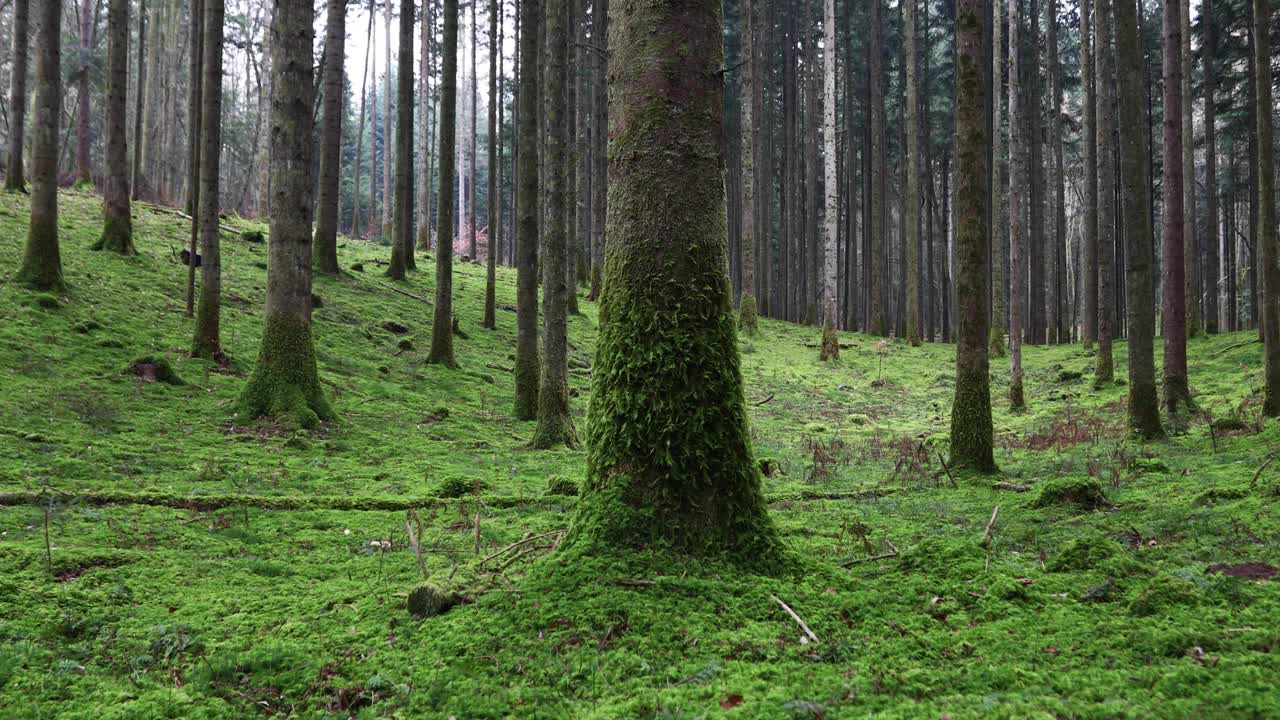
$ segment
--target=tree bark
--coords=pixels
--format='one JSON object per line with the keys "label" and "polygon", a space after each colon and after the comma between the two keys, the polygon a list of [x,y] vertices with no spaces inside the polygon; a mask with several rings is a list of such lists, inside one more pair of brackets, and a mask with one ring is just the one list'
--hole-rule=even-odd
{"label": "tree bark", "polygon": [[[203,50],[204,34],[205,0],[190,0],[189,73],[188,126],[188,163],[186,204],[187,212],[192,217],[189,245],[189,258],[198,255],[200,234],[199,207],[200,190],[201,128],[203,117],[203,102],[202,95],[204,54]],[[186,302],[186,316],[194,317],[197,267],[194,262],[188,262]]]}
{"label": "tree bark", "polygon": [[989,345],[989,356],[1005,357],[1006,312],[1005,295],[1006,261],[1005,239],[1007,224],[1006,204],[1005,200],[1007,188],[1004,174],[1003,109],[1004,54],[1001,34],[1004,17],[1004,0],[993,0],[992,17],[992,99],[992,201],[991,216],[993,220],[991,230],[991,296],[992,306]]}
{"label": "tree bark", "polygon": [[[906,339],[911,346],[918,346],[921,341],[920,328],[919,279],[919,214],[920,150],[921,140],[919,130],[920,96],[918,72],[917,25],[917,0],[902,0],[904,9],[905,61],[905,89],[906,179],[901,210],[905,235],[902,240],[906,259],[906,294],[905,319]],[[984,83],[978,78],[977,91],[984,94]],[[981,23],[976,16],[973,20],[980,31]],[[984,255],[983,283],[985,287],[985,259]],[[985,153],[985,138],[980,152]],[[957,160],[962,160],[958,149]],[[982,176],[985,183],[985,171]]]}
{"label": "tree bark", "polygon": [[1184,205],[1184,267],[1186,323],[1186,337],[1196,337],[1202,328],[1201,308],[1200,255],[1196,214],[1196,183],[1194,151],[1194,97],[1192,92],[1193,58],[1191,46],[1190,0],[1181,0],[1181,44],[1183,116],[1182,120],[1183,154],[1182,162]]}
{"label": "tree bark", "polygon": [[882,255],[886,240],[885,215],[885,183],[886,171],[884,139],[885,131],[882,56],[882,0],[871,0],[870,56],[871,170],[870,174],[871,202],[869,223],[870,229],[867,259],[868,295],[866,333],[887,337],[888,329],[883,309],[881,271]]}
{"label": "tree bark", "polygon": [[394,205],[393,185],[393,135],[391,97],[392,93],[391,76],[392,53],[391,49],[392,37],[391,2],[387,0],[384,10],[385,38],[385,57],[386,61],[383,82],[383,121],[382,146],[383,150],[382,193],[381,237],[390,242],[394,253],[396,245],[392,229]]}
{"label": "tree bark", "polygon": [[497,149],[497,106],[500,102],[498,97],[497,58],[499,47],[497,43],[498,13],[498,0],[489,0],[489,81],[488,136],[488,170],[487,187],[489,210],[489,227],[487,235],[486,281],[484,300],[484,314],[482,326],[487,329],[496,329],[496,272],[497,240],[495,231],[501,220],[495,211],[499,190],[496,171],[498,166]]}
{"label": "tree bark", "polygon": [[440,110],[440,146],[438,155],[440,159],[440,198],[437,223],[436,287],[431,349],[428,358],[429,363],[442,364],[450,368],[458,367],[454,356],[452,322],[452,267],[454,236],[453,204],[456,140],[457,55],[458,35],[458,0],[443,0],[444,22]]}
{"label": "tree bark", "polygon": [[[360,107],[358,115],[355,158],[353,171],[354,175],[354,201],[351,233],[352,237],[364,237],[360,224],[360,217],[361,201],[363,194],[362,181],[362,165],[363,143],[365,131],[366,102],[367,98],[367,82],[369,74],[369,63],[374,34],[374,20],[375,14],[371,0],[369,12],[369,23],[366,35],[370,40],[366,47],[366,52],[362,77],[360,96]],[[370,213],[374,212],[371,203]]]}
{"label": "tree bark", "polygon": [[95,42],[95,13],[94,0],[82,0],[79,9],[80,66],[78,72],[78,90],[77,94],[78,110],[77,133],[76,172],[75,184],[93,186],[90,151],[91,131],[91,117],[89,65]]}
{"label": "tree bark", "polygon": [[1184,253],[1183,134],[1183,77],[1181,0],[1165,0],[1163,12],[1164,32],[1163,63],[1163,143],[1162,198],[1163,202],[1162,229],[1163,260],[1162,265],[1163,402],[1165,410],[1171,415],[1193,409],[1188,382],[1186,340]]}
{"label": "tree bark", "polygon": [[[824,87],[823,96],[825,223],[822,262],[822,309],[823,335],[821,355],[823,360],[839,358],[837,303],[837,264],[839,221],[838,179],[836,170],[837,148],[836,125],[836,33],[835,0],[825,0],[824,37]],[[914,339],[917,345],[919,340],[917,327]],[[914,48],[909,48],[907,53],[912,53]]]}
{"label": "tree bark", "polygon": [[1009,53],[1009,83],[1008,92],[1010,149],[1010,172],[1008,220],[1010,241],[1010,316],[1009,331],[1011,374],[1009,393],[1011,409],[1018,411],[1025,407],[1021,353],[1023,335],[1024,281],[1026,269],[1023,258],[1025,226],[1023,205],[1027,191],[1027,153],[1020,85],[1023,50],[1021,46],[1021,20],[1018,0],[1008,0]]}
{"label": "tree bark", "polygon": [[430,159],[432,138],[431,127],[431,106],[430,81],[432,76],[431,45],[434,39],[431,18],[432,2],[424,2],[420,24],[420,41],[421,49],[418,84],[418,128],[421,151],[418,155],[417,212],[416,244],[423,251],[431,249],[432,168]]}
{"label": "tree bark", "polygon": [[393,279],[404,279],[406,271],[416,269],[414,236],[413,187],[413,94],[414,0],[402,0],[400,5],[398,62],[396,91],[395,149],[393,239],[392,259],[387,275]]}
{"label": "tree bark", "polygon": [[110,0],[108,14],[108,84],[106,102],[107,106],[106,171],[104,194],[104,230],[92,249],[113,251],[127,256],[136,254],[132,236],[127,126],[128,82],[129,0]]}
{"label": "tree bark", "polygon": [[40,291],[62,291],[65,287],[60,258],[57,197],[58,121],[62,113],[61,48],[61,3],[47,0],[38,4],[36,46],[37,50],[35,110],[32,137],[32,186],[28,232],[22,264],[15,277],[15,283]]}
{"label": "tree bark", "polygon": [[1068,325],[1066,280],[1066,242],[1065,182],[1062,129],[1062,86],[1063,82],[1058,40],[1058,0],[1046,0],[1046,25],[1048,29],[1048,65],[1050,93],[1050,118],[1048,133],[1053,165],[1053,230],[1049,236],[1051,244],[1047,257],[1051,260],[1052,272],[1049,279],[1050,293],[1048,328],[1049,342],[1056,344],[1070,343],[1070,331]]}
{"label": "tree bark", "polygon": [[142,134],[146,80],[145,64],[146,54],[147,12],[146,0],[139,0],[139,19],[137,61],[137,79],[135,85],[134,122],[130,183],[130,199],[137,200],[140,196],[140,186],[142,182],[141,149],[144,143]]}
{"label": "tree bark", "polygon": [[29,41],[29,0],[14,0],[13,29],[13,64],[10,75],[9,106],[10,117],[5,184],[4,189],[10,192],[25,192],[24,147],[25,113],[27,100],[26,87]]}
{"label": "tree bark", "polygon": [[1203,64],[1205,176],[1207,217],[1205,223],[1207,234],[1204,240],[1202,266],[1204,291],[1203,324],[1206,333],[1215,334],[1219,331],[1220,315],[1220,279],[1221,275],[1219,259],[1219,207],[1217,179],[1216,124],[1217,54],[1214,0],[1202,0],[1199,18],[1203,28],[1204,38],[1201,54]]}
{"label": "tree bark", "polygon": [[1096,54],[1098,189],[1098,250],[1097,254],[1098,282],[1097,334],[1098,348],[1095,360],[1095,386],[1114,381],[1114,366],[1112,346],[1115,319],[1116,171],[1114,148],[1115,136],[1115,91],[1113,82],[1116,66],[1115,43],[1113,29],[1112,0],[1096,0],[1095,10]]}
{"label": "tree bark", "polygon": [[608,95],[607,84],[608,41],[607,36],[608,0],[592,0],[592,40],[599,50],[595,55],[593,138],[594,148],[592,156],[592,218],[591,287],[588,299],[594,301],[599,299],[602,287],[606,234],[607,190],[607,149],[608,145],[607,120]]}
{"label": "tree bark", "polygon": [[204,9],[202,49],[203,53],[201,93],[201,140],[199,206],[198,216],[201,244],[201,279],[191,356],[224,362],[220,341],[220,310],[221,276],[219,212],[223,41],[224,0],[203,0]]}
{"label": "tree bark", "polygon": [[538,136],[538,71],[542,13],[541,0],[520,0],[519,35],[519,108],[517,168],[516,174],[519,187],[516,210],[517,258],[517,332],[514,376],[515,382],[514,414],[518,420],[532,420],[537,416],[540,365],[538,342],[538,253],[539,173],[537,152]]}
{"label": "tree bark", "polygon": [[1277,238],[1276,226],[1273,133],[1270,22],[1272,16],[1270,0],[1253,0],[1254,49],[1256,100],[1255,118],[1258,155],[1258,223],[1255,240],[1261,266],[1262,332],[1264,343],[1264,362],[1265,390],[1263,413],[1271,417],[1280,417],[1280,242]]}
{"label": "tree bark", "polygon": [[323,72],[323,116],[322,139],[320,145],[319,192],[313,263],[315,272],[332,275],[339,273],[337,250],[339,183],[341,170],[341,153],[343,102],[343,70],[345,62],[345,26],[346,0],[327,0],[325,50]]}
{"label": "tree bark", "polygon": [[1084,130],[1084,224],[1080,271],[1082,278],[1083,308],[1082,327],[1083,343],[1086,350],[1091,349],[1098,338],[1098,245],[1099,241],[1098,194],[1097,75],[1095,71],[1095,43],[1091,26],[1094,0],[1081,0],[1082,42],[1082,81],[1084,96],[1082,125]]}

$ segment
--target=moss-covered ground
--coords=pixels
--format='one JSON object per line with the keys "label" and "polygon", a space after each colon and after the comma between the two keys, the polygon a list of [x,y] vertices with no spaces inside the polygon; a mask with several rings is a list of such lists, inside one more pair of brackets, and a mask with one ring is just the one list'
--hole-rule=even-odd
{"label": "moss-covered ground", "polygon": [[[1025,348],[1027,414],[1008,414],[1006,363],[992,363],[999,476],[949,475],[942,466],[953,386],[953,345],[915,347],[844,333],[838,362],[818,361],[820,331],[761,320],[758,335],[740,341],[755,450],[771,473],[763,480],[772,517],[796,556],[794,572],[777,577],[751,576],[732,564],[667,557],[587,557],[549,549],[572,515],[585,452],[527,450],[535,424],[511,419],[514,275],[499,269],[497,331],[481,330],[484,267],[457,265],[458,371],[424,363],[430,337],[432,262],[425,257],[405,284],[382,278],[388,247],[341,241],[342,278],[317,278],[316,336],[320,375],[340,420],[306,434],[232,418],[232,411],[253,363],[262,326],[266,247],[224,235],[224,346],[234,363],[228,370],[185,357],[192,326],[183,316],[185,222],[171,213],[135,206],[136,258],[88,251],[100,232],[100,198],[68,191],[61,196],[62,254],[70,290],[53,296],[30,293],[9,281],[20,261],[27,214],[24,197],[0,195],[0,716],[7,718],[222,718],[252,717],[555,718],[1259,718],[1280,716],[1280,578],[1264,578],[1280,561],[1280,461],[1253,475],[1280,442],[1280,423],[1258,421],[1261,347],[1250,332],[1193,339],[1188,356],[1196,402],[1205,411],[1162,442],[1142,445],[1124,433],[1124,386],[1092,387],[1092,359],[1078,346]],[[597,319],[592,302],[570,321],[574,417],[584,424]],[[408,511],[432,584],[465,592],[464,602],[435,617],[416,619],[405,610],[408,594],[423,578],[405,527]],[[1117,376],[1124,377],[1125,345],[1117,344]],[[517,540],[543,535],[483,562]],[[780,603],[806,622],[813,641]]]}

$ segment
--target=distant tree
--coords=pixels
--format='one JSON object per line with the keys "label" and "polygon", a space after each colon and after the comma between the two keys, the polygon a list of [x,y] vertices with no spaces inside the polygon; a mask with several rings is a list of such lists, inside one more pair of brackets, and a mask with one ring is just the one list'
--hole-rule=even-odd
{"label": "distant tree", "polygon": [[[904,118],[906,141],[905,175],[906,179],[901,210],[905,234],[902,240],[905,252],[906,294],[905,320],[906,338],[910,345],[917,346],[921,343],[920,323],[919,252],[919,237],[920,179],[921,175],[920,98],[917,39],[917,0],[901,0],[904,14],[905,101]],[[980,92],[984,85],[980,80],[978,84]]]}
{"label": "distant tree", "polygon": [[[312,4],[307,0],[273,0],[271,40],[276,59],[273,63],[271,133],[274,141],[271,162],[273,201],[270,222],[266,310],[264,329],[256,365],[238,400],[237,414],[247,419],[263,416],[283,417],[296,426],[309,428],[336,417],[319,383],[312,331],[312,179],[314,76],[312,57],[314,34]],[[222,0],[208,0],[212,5]]]}
{"label": "distant tree", "polygon": [[1265,392],[1263,413],[1271,417],[1280,417],[1280,242],[1277,238],[1276,228],[1273,132],[1270,21],[1272,17],[1270,0],[1253,0],[1254,63],[1257,68],[1255,78],[1256,105],[1254,116],[1256,124],[1259,208],[1255,242],[1260,249],[1264,303],[1262,315],[1265,365]]}
{"label": "distant tree", "polygon": [[5,184],[4,189],[10,192],[25,192],[25,174],[23,161],[25,114],[27,100],[26,91],[29,39],[29,0],[14,0],[13,27],[13,64],[11,69],[8,108],[10,113]]}
{"label": "distant tree", "polygon": [[[835,0],[825,0],[824,36],[824,66],[823,121],[825,152],[824,162],[825,226],[823,233],[822,276],[821,280],[823,333],[821,355],[823,360],[836,359],[839,355],[837,300],[837,272],[839,213],[836,123],[836,66],[837,62],[836,37]],[[919,344],[918,325],[913,314],[908,320],[908,337],[915,330],[914,343]],[[918,299],[918,287],[908,291],[909,297]],[[910,279],[916,279],[917,268],[908,269]],[[907,51],[914,58],[914,46]],[[912,312],[919,313],[918,302]],[[916,240],[908,240],[912,249]],[[909,198],[918,196],[918,191],[913,197],[908,190]],[[908,78],[915,77],[912,71]],[[913,200],[908,205],[916,205]]]}
{"label": "distant tree", "polygon": [[868,297],[866,331],[871,335],[888,335],[888,324],[885,317],[882,300],[881,264],[886,235],[885,220],[885,179],[887,174],[885,156],[885,101],[883,89],[883,51],[882,0],[871,0],[870,57],[870,140],[871,148],[869,241],[867,259]]}
{"label": "distant tree", "polygon": [[593,99],[594,110],[592,139],[594,144],[592,156],[592,238],[591,286],[588,299],[595,301],[600,297],[604,263],[606,232],[607,191],[608,102],[607,79],[608,49],[607,28],[608,0],[592,0],[592,40],[600,52],[593,53],[594,62]]}
{"label": "distant tree", "polygon": [[[366,106],[368,97],[367,88],[370,67],[370,59],[375,38],[374,25],[375,12],[372,0],[370,0],[368,27],[366,33],[368,40],[362,75],[356,138],[356,146],[353,171],[354,175],[354,201],[351,234],[356,237],[363,237],[363,230],[361,224],[361,200],[363,196],[362,167],[363,142],[365,133]],[[369,182],[371,186],[376,182],[372,174]],[[374,211],[371,201],[369,212],[371,216]],[[371,144],[370,155],[375,154]]]}
{"label": "distant tree", "polygon": [[1027,140],[1024,127],[1025,119],[1021,99],[1020,80],[1023,55],[1020,4],[1017,0],[1008,0],[1009,56],[1008,111],[1010,169],[1008,199],[1008,216],[1010,255],[1010,311],[1009,334],[1011,371],[1009,397],[1012,410],[1020,410],[1025,407],[1021,353],[1023,330],[1023,310],[1025,306],[1024,283],[1026,268],[1023,254],[1025,245],[1024,203],[1027,192]]}
{"label": "distant tree", "polygon": [[[392,4],[390,0],[385,0],[383,16],[385,23],[385,70],[383,79],[382,138],[383,159],[382,170],[382,210],[380,236],[386,241],[390,241],[393,249],[393,262],[396,245],[392,230],[394,201],[393,196],[393,159],[392,155],[393,136],[391,100],[392,96],[391,77],[392,53],[391,49],[392,39]],[[377,127],[376,118],[372,126]],[[389,270],[388,275],[395,277]]]}
{"label": "distant tree", "polygon": [[145,63],[146,56],[147,10],[146,0],[139,0],[139,14],[137,60],[137,72],[134,111],[134,122],[132,156],[130,174],[130,198],[135,201],[141,197],[139,187],[142,182],[142,164],[143,128],[144,102],[146,82]]}
{"label": "distant tree", "polygon": [[431,144],[433,139],[431,119],[432,115],[432,100],[430,90],[430,82],[434,72],[432,44],[434,40],[433,3],[428,0],[423,3],[422,18],[420,18],[421,48],[419,72],[418,119],[421,151],[418,156],[418,171],[421,178],[417,185],[417,247],[423,250],[431,250],[431,231],[433,155]]}
{"label": "distant tree", "polygon": [[1184,256],[1183,155],[1183,80],[1181,0],[1165,0],[1163,13],[1164,29],[1163,68],[1163,107],[1162,240],[1163,254],[1162,267],[1163,403],[1166,411],[1172,415],[1192,408],[1187,369]]}
{"label": "distant tree", "polygon": [[344,110],[343,86],[346,0],[327,0],[325,41],[322,74],[322,88],[323,120],[319,164],[319,196],[316,206],[317,219],[315,232],[313,265],[316,272],[332,275],[339,273],[337,254],[338,212],[342,128],[342,117]]}
{"label": "distant tree", "polygon": [[987,103],[984,84],[983,17],[981,0],[958,0],[956,11],[956,190],[957,222],[956,235],[958,320],[955,393],[950,430],[952,463],[989,473],[996,469],[992,447],[993,428],[990,403],[987,265],[990,241],[987,225],[986,128]]}
{"label": "distant tree", "polygon": [[427,362],[456,368],[452,336],[452,266],[454,235],[453,203],[448,200],[454,195],[454,174],[456,166],[456,98],[457,92],[458,0],[443,0],[444,26],[440,109],[439,156],[440,162],[440,201],[438,205],[435,303],[431,347]]}
{"label": "distant tree", "polygon": [[93,185],[91,162],[91,104],[90,65],[95,52],[98,4],[93,0],[82,0],[78,8],[79,32],[79,48],[78,67],[76,72],[77,82],[77,144],[75,168],[75,180],[77,184]]}
{"label": "distant tree", "polygon": [[1115,43],[1113,29],[1112,0],[1096,0],[1095,9],[1096,55],[1098,190],[1098,242],[1097,262],[1098,282],[1097,334],[1098,347],[1095,362],[1095,385],[1102,385],[1114,381],[1114,367],[1112,345],[1114,334],[1115,309],[1116,171],[1114,148],[1116,127],[1114,78],[1116,67]]}
{"label": "distant tree", "polygon": [[682,3],[636,3],[612,17],[610,117],[614,127],[627,129],[611,139],[609,162],[609,254],[600,306],[601,322],[593,374],[587,478],[567,546],[585,551],[657,548],[699,555],[726,556],[764,571],[781,569],[787,557],[767,511],[750,445],[729,280],[724,186],[720,176],[723,99],[720,0],[692,0]]}
{"label": "distant tree", "polygon": [[1082,115],[1084,163],[1084,222],[1080,265],[1082,301],[1082,340],[1086,350],[1091,349],[1098,337],[1098,156],[1097,121],[1097,88],[1095,66],[1095,45],[1091,24],[1094,0],[1082,0],[1080,4],[1081,28],[1081,48],[1083,99]]}
{"label": "distant tree", "polygon": [[[194,257],[199,253],[200,231],[200,197],[201,181],[200,166],[202,149],[201,136],[203,113],[203,92],[204,32],[205,0],[189,0],[189,86],[187,111],[188,119],[188,162],[186,204],[187,214],[191,216],[189,245],[189,257]],[[195,262],[188,262],[186,298],[186,317],[194,317],[197,268]]]}
{"label": "distant tree", "polygon": [[201,279],[191,356],[221,361],[223,357],[220,341],[221,262],[220,253],[219,219],[222,86],[224,0],[203,0],[204,9],[202,51],[202,86],[200,179],[198,216],[201,242]]}
{"label": "distant tree", "polygon": [[1217,172],[1216,129],[1217,64],[1216,19],[1214,0],[1202,0],[1199,17],[1204,35],[1201,51],[1203,74],[1205,179],[1207,216],[1203,224],[1207,233],[1204,239],[1202,265],[1204,293],[1202,315],[1204,331],[1209,334],[1218,334],[1220,318],[1220,292],[1221,278],[1219,256],[1219,206]]}
{"label": "distant tree", "polygon": [[126,255],[136,254],[132,237],[128,148],[127,143],[128,88],[129,0],[110,0],[108,7],[108,63],[106,169],[104,200],[104,226],[102,234],[93,247],[97,250],[106,250]]}
{"label": "distant tree", "polygon": [[747,89],[741,95],[741,184],[742,227],[740,236],[741,252],[741,294],[739,302],[739,329],[748,336],[753,336],[757,330],[758,307],[755,295],[756,273],[756,220],[755,216],[756,192],[755,181],[759,131],[755,124],[761,119],[752,115],[758,88],[756,73],[758,73],[755,45],[755,10],[753,0],[742,0],[740,14],[744,64],[743,72],[748,81],[741,84]]}
{"label": "distant tree", "polygon": [[1193,58],[1191,47],[1190,0],[1181,0],[1180,16],[1181,21],[1182,101],[1183,114],[1182,123],[1184,218],[1184,266],[1186,322],[1186,333],[1188,337],[1195,337],[1200,333],[1201,325],[1200,256],[1196,216],[1196,177],[1194,153],[1194,96],[1192,92]]}
{"label": "distant tree", "polygon": [[497,229],[500,224],[500,214],[495,212],[500,191],[497,180],[498,157],[497,152],[498,139],[497,108],[501,101],[498,95],[499,86],[497,58],[500,52],[498,44],[498,0],[489,0],[489,48],[488,157],[487,197],[490,206],[489,219],[489,231],[487,235],[486,280],[483,328],[496,329],[496,287]]}
{"label": "distant tree", "polygon": [[467,152],[469,164],[467,171],[467,180],[464,186],[467,192],[467,215],[469,247],[468,258],[473,261],[478,261],[477,194],[476,186],[477,172],[477,145],[478,85],[477,62],[478,49],[477,34],[477,11],[476,7],[480,0],[471,0],[468,4],[471,12],[470,29],[470,61],[470,103],[464,102],[464,114],[469,116],[470,124],[470,133],[467,139]]}
{"label": "distant tree", "polygon": [[57,192],[58,136],[62,92],[61,69],[61,3],[47,0],[38,4],[35,114],[32,131],[32,185],[28,234],[22,264],[15,277],[17,283],[39,291],[59,291],[65,288],[59,250]]}
{"label": "distant tree", "polygon": [[566,161],[568,130],[566,96],[568,36],[567,25],[568,17],[566,0],[548,0],[544,3],[547,45],[544,51],[543,115],[546,125],[543,159],[547,169],[546,205],[544,209],[542,266],[543,306],[543,336],[542,371],[539,384],[538,421],[532,444],[536,448],[548,448],[560,445],[575,446],[577,439],[569,407],[567,355],[567,325],[569,284],[567,271],[566,204],[569,165]]}
{"label": "distant tree", "polygon": [[538,259],[539,171],[537,150],[539,117],[538,90],[542,9],[540,0],[521,0],[519,12],[518,86],[517,163],[516,241],[517,245],[517,334],[514,375],[515,383],[514,415],[518,420],[531,420],[537,417],[540,367],[538,340]]}
{"label": "distant tree", "polygon": [[992,306],[989,345],[989,356],[1005,357],[1006,311],[1005,296],[1006,260],[1004,235],[1007,224],[1006,199],[1007,187],[1004,174],[1003,123],[1003,101],[1004,55],[1001,30],[1004,24],[1003,0],[992,0],[992,35],[992,94],[991,98],[992,116],[992,201],[991,216],[993,221],[991,228],[991,294]]}
{"label": "distant tree", "polygon": [[1052,158],[1052,230],[1048,235],[1050,245],[1046,254],[1053,271],[1047,280],[1049,295],[1048,342],[1062,345],[1071,341],[1067,309],[1066,270],[1066,225],[1065,178],[1063,152],[1063,125],[1062,121],[1063,75],[1059,53],[1058,0],[1045,0],[1047,36],[1047,60],[1050,94],[1047,136]]}
{"label": "distant tree", "polygon": [[400,0],[399,45],[396,91],[395,152],[395,186],[394,190],[393,249],[392,268],[399,263],[402,269],[399,277],[403,278],[403,270],[416,270],[414,228],[413,187],[414,85],[413,78],[414,52],[414,0]]}

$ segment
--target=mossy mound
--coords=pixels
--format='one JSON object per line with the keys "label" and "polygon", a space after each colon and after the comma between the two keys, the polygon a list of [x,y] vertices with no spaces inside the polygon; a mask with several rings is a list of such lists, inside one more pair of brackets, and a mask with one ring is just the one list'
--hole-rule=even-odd
{"label": "mossy mound", "polygon": [[241,232],[240,236],[242,240],[249,243],[260,244],[265,242],[265,235],[262,231],[256,230],[246,230]]}
{"label": "mossy mound", "polygon": [[1130,469],[1137,474],[1166,474],[1170,473],[1170,469],[1167,464],[1157,458],[1134,458],[1130,464]]}
{"label": "mossy mound", "polygon": [[931,537],[904,549],[899,556],[900,564],[903,570],[923,573],[945,577],[970,577],[981,571],[985,554],[984,550],[978,543],[962,540],[950,540],[937,537]]}
{"label": "mossy mound", "polygon": [[482,480],[456,476],[451,476],[443,479],[436,488],[435,495],[441,498],[459,498],[471,494],[477,494],[486,489],[486,484]]}
{"label": "mossy mound", "polygon": [[1178,607],[1197,605],[1204,600],[1202,591],[1195,583],[1172,574],[1162,573],[1150,581],[1133,597],[1129,607],[1131,613],[1138,616],[1149,616],[1163,613]]}
{"label": "mossy mound", "polygon": [[62,308],[62,302],[54,293],[35,293],[26,304],[30,306],[46,310],[57,310]]}
{"label": "mossy mound", "polygon": [[153,356],[149,355],[130,361],[123,374],[136,376],[147,382],[158,382],[175,386],[181,386],[187,384],[173,368],[168,359],[162,356]]}
{"label": "mossy mound", "polygon": [[1208,489],[1196,496],[1193,504],[1199,507],[1209,506],[1217,504],[1221,502],[1228,502],[1245,498],[1249,496],[1249,489],[1244,487],[1217,487]]}
{"label": "mossy mound", "polygon": [[772,457],[765,456],[757,458],[757,464],[761,474],[765,477],[772,477],[780,471],[780,465],[777,459]]}
{"label": "mossy mound", "polygon": [[73,325],[72,330],[79,334],[87,334],[95,330],[103,328],[101,324],[94,320],[90,319],[79,322]]}
{"label": "mossy mound", "polygon": [[577,496],[579,493],[579,484],[571,479],[561,475],[552,475],[547,478],[547,486],[544,494],[552,496]]}
{"label": "mossy mound", "polygon": [[418,618],[428,618],[443,614],[460,602],[461,598],[458,594],[429,583],[425,583],[412,589],[408,595],[406,606],[410,614]]}
{"label": "mossy mound", "polygon": [[1053,572],[1073,572],[1094,569],[1106,561],[1123,556],[1124,548],[1115,541],[1100,535],[1088,535],[1069,541],[1047,564],[1047,569]]}
{"label": "mossy mound", "polygon": [[1086,510],[1095,510],[1109,505],[1100,481],[1091,477],[1069,477],[1050,480],[1043,485],[1034,505],[1037,509],[1058,505],[1070,505]]}

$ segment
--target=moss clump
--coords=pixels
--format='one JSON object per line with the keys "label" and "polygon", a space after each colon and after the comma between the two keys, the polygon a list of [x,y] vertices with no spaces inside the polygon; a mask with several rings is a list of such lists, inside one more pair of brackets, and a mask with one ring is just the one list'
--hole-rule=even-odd
{"label": "moss clump", "polygon": [[123,374],[134,375],[141,378],[147,382],[159,382],[176,386],[181,386],[186,384],[173,368],[168,359],[162,356],[153,356],[149,355],[130,361]]}
{"label": "moss clump", "polygon": [[833,323],[829,319],[824,325],[821,342],[820,357],[821,361],[835,360],[839,358],[839,339]]}
{"label": "moss clump", "polygon": [[265,242],[265,237],[264,233],[258,230],[246,230],[241,232],[240,236],[242,240],[248,243],[260,244]]}
{"label": "moss clump", "polygon": [[1123,555],[1125,551],[1120,544],[1108,538],[1098,535],[1087,535],[1071,541],[1047,563],[1047,568],[1053,572],[1067,572],[1084,571],[1096,568],[1104,562]]}
{"label": "moss clump", "polygon": [[1129,606],[1130,613],[1139,616],[1149,616],[1163,613],[1178,607],[1198,605],[1203,599],[1203,594],[1196,584],[1184,578],[1166,573],[1162,573],[1146,584],[1133,598]]}
{"label": "moss clump", "polygon": [[441,498],[457,498],[472,494],[478,494],[488,487],[482,480],[456,476],[450,476],[443,479],[436,488],[435,495]]}
{"label": "moss clump", "polygon": [[779,472],[780,465],[777,459],[769,456],[757,457],[757,464],[760,470],[761,475],[765,477],[772,477]]}
{"label": "moss clump", "polygon": [[1072,505],[1085,510],[1094,510],[1109,505],[1100,481],[1091,477],[1069,477],[1050,480],[1044,484],[1034,505],[1039,508],[1050,507],[1056,505]]}
{"label": "moss clump", "polygon": [[547,485],[544,494],[551,496],[577,496],[579,493],[579,484],[576,482],[564,476],[558,475],[552,475],[547,478]]}
{"label": "moss clump", "polygon": [[1170,470],[1167,464],[1157,458],[1134,458],[1130,464],[1130,469],[1137,474],[1169,474]]}
{"label": "moss clump", "polygon": [[275,417],[284,418],[295,427],[312,428],[321,422],[335,419],[335,414],[320,387],[310,323],[289,313],[278,312],[268,316],[257,361],[252,376],[242,391],[237,404],[236,415],[242,418]]}
{"label": "moss clump", "polygon": [[418,618],[428,618],[443,614],[460,602],[461,598],[458,594],[428,583],[425,583],[416,587],[409,593],[406,605],[410,614]]}
{"label": "moss clump", "polygon": [[37,293],[30,298],[29,305],[42,309],[49,310],[57,310],[62,308],[62,304],[59,298],[55,294],[49,293]]}
{"label": "moss clump", "polygon": [[749,337],[756,335],[758,327],[758,312],[756,300],[753,294],[748,293],[744,293],[740,300],[738,325],[743,334]]}
{"label": "moss clump", "polygon": [[71,327],[73,331],[79,334],[87,334],[95,330],[103,328],[101,324],[94,320],[86,320],[75,324]]}
{"label": "moss clump", "polygon": [[1219,487],[1209,489],[1199,494],[1192,503],[1197,506],[1210,506],[1220,502],[1238,500],[1249,496],[1249,489],[1240,487]]}
{"label": "moss clump", "polygon": [[948,540],[937,537],[930,537],[903,550],[899,557],[901,567],[905,570],[943,577],[969,577],[981,570],[985,553],[984,549],[976,542]]}

